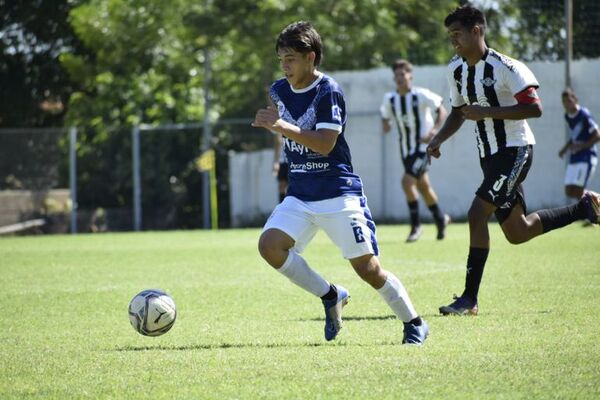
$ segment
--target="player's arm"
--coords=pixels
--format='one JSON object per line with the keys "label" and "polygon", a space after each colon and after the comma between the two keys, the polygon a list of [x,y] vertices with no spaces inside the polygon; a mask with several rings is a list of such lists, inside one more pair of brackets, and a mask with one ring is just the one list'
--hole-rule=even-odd
{"label": "player's arm", "polygon": [[478,121],[487,118],[507,120],[519,120],[531,118],[539,118],[542,114],[542,106],[535,87],[530,86],[514,96],[518,103],[511,106],[487,107],[476,105],[471,105],[464,107],[462,111],[465,119]]}
{"label": "player's arm", "polygon": [[382,129],[384,134],[389,132],[391,129],[390,120],[388,119],[382,118]]}
{"label": "player's arm", "polygon": [[437,133],[431,140],[427,147],[427,153],[429,157],[439,158],[441,154],[440,151],[441,144],[453,135],[461,127],[465,120],[461,111],[465,106],[453,107],[451,111],[445,120],[443,125]]}
{"label": "player's arm", "polygon": [[559,154],[559,158],[562,158],[568,150],[572,142],[570,141],[572,140],[568,140],[565,144],[559,151],[558,156]]}
{"label": "player's arm", "polygon": [[336,143],[339,132],[331,129],[303,130],[296,126],[281,119],[276,108],[270,106],[265,109],[261,109],[257,111],[255,118],[252,124],[253,127],[262,127],[279,133],[296,142],[305,146],[314,151],[324,155],[329,154],[334,147]]}
{"label": "player's arm", "polygon": [[442,103],[436,110],[436,119],[434,125],[429,133],[419,141],[422,143],[429,143],[432,139],[437,133],[445,120],[447,118],[448,114]]}
{"label": "player's arm", "polygon": [[580,143],[575,143],[571,142],[569,146],[569,151],[570,149],[571,153],[576,153],[585,149],[592,147],[596,142],[600,141],[600,132],[597,127],[588,140],[584,142]]}

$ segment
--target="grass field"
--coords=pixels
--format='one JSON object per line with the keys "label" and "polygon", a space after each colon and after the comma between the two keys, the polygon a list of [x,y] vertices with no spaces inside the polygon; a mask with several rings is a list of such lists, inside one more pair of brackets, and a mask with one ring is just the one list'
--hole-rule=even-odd
{"label": "grass field", "polygon": [[[329,280],[347,286],[353,298],[345,310],[345,326],[335,343],[324,342],[321,303],[266,266],[256,253],[257,229],[239,230],[5,238],[0,240],[0,272],[2,279],[0,349],[0,399],[21,398],[216,398],[307,398],[381,399],[478,398],[598,398],[600,394],[600,228],[582,228],[579,223],[520,246],[510,246],[492,223],[492,247],[482,286],[479,317],[439,317],[436,309],[463,288],[468,231],[464,224],[450,225],[447,241],[435,242],[433,226],[427,226],[421,241],[411,245],[404,244],[407,226],[380,226],[378,233],[384,267],[395,272],[405,284],[417,308],[431,326],[431,336],[424,347],[401,346],[402,327],[375,291],[360,280],[324,235],[318,235],[305,254],[307,260]],[[173,329],[163,337],[149,338],[137,334],[128,323],[127,302],[141,289],[156,287],[168,290],[178,305],[178,319]]]}

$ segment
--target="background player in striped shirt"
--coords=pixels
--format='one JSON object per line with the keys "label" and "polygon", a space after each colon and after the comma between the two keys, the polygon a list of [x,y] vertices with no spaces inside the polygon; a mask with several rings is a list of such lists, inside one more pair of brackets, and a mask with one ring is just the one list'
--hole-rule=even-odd
{"label": "background player in striped shirt", "polygon": [[437,196],[430,182],[427,172],[428,165],[426,150],[426,146],[442,124],[448,114],[442,104],[442,97],[425,88],[413,86],[413,67],[407,60],[397,60],[392,66],[397,90],[385,94],[380,109],[382,120],[383,133],[388,133],[391,129],[390,121],[393,120],[397,128],[400,140],[400,154],[404,167],[404,173],[401,183],[406,196],[410,215],[411,227],[407,242],[414,242],[421,236],[422,232],[420,222],[418,201],[420,192],[431,212],[437,227],[437,239],[442,240],[445,235],[445,228],[450,219],[439,209]]}
{"label": "background player in striped shirt", "polygon": [[321,299],[325,310],[325,340],[335,339],[342,326],[342,309],[349,299],[348,291],[341,286],[332,285],[310,267],[300,254],[319,229],[323,229],[350,262],[357,274],[377,291],[404,324],[403,343],[420,345],[426,340],[429,328],[416,312],[402,283],[390,272],[383,269],[379,262],[375,228],[359,176],[354,173],[349,148],[344,136],[347,117],[344,95],[336,81],[316,70],[322,56],[322,44],[320,36],[310,23],[302,21],[288,25],[277,38],[276,49],[285,77],[275,82],[271,87],[270,96],[275,106],[259,110],[252,125],[280,133],[284,138],[284,147],[289,167],[289,184],[286,197],[275,209],[265,225],[258,244],[261,256],[273,267],[295,284]]}
{"label": "background player in striped shirt", "polygon": [[570,154],[565,176],[565,192],[566,196],[574,198],[578,200],[582,197],[589,181],[593,175],[597,164],[597,151],[595,143],[600,140],[600,131],[597,125],[588,109],[579,105],[578,100],[573,90],[569,88],[562,92],[562,102],[565,109],[565,117],[568,127],[570,136],[569,139],[559,152],[559,157],[563,157],[568,150]]}
{"label": "background player in striped shirt", "polygon": [[450,304],[439,308],[441,314],[478,314],[478,292],[485,264],[489,253],[490,241],[487,221],[494,213],[509,243],[518,244],[581,219],[588,218],[596,224],[600,216],[600,195],[589,191],[573,206],[543,210],[528,214],[521,184],[526,177],[532,161],[534,136],[525,119],[540,117],[543,112],[536,90],[538,83],[529,69],[522,63],[487,48],[484,38],[486,26],[485,17],[480,10],[467,5],[458,8],[446,17],[444,22],[457,55],[450,62],[448,72],[452,109],[444,125],[426,148],[430,156],[439,157],[441,144],[457,131],[466,119],[476,121],[476,137],[484,179],[477,191],[468,213],[470,233],[470,243],[464,293]]}

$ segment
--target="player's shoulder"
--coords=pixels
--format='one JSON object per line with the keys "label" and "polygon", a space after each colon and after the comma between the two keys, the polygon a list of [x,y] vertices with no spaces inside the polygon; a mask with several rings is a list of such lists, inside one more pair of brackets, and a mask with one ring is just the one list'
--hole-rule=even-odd
{"label": "player's shoulder", "polygon": [[592,116],[591,113],[588,108],[584,107],[585,106],[580,106],[580,112],[582,116],[586,117],[590,117]]}
{"label": "player's shoulder", "polygon": [[337,92],[343,95],[343,91],[341,87],[337,81],[330,76],[325,74],[323,74],[321,80],[318,84],[326,91],[333,92]]}
{"label": "player's shoulder", "polygon": [[275,91],[275,92],[279,92],[283,89],[289,87],[289,83],[286,78],[281,78],[277,80],[271,85],[270,91],[272,92]]}
{"label": "player's shoulder", "polygon": [[488,50],[488,54],[486,58],[486,61],[494,66],[494,68],[500,68],[513,73],[519,73],[523,71],[529,71],[529,68],[522,62],[516,59],[499,52],[495,50],[490,48]]}
{"label": "player's shoulder", "polygon": [[396,91],[391,91],[384,93],[383,98],[383,99],[388,101],[395,97],[397,93]]}
{"label": "player's shoulder", "polygon": [[439,97],[439,95],[431,90],[427,88],[418,86],[414,86],[413,88],[413,92],[420,96],[429,97]]}
{"label": "player's shoulder", "polygon": [[463,64],[465,60],[457,54],[455,55],[454,55],[448,64],[447,68],[449,72],[453,72],[455,69]]}

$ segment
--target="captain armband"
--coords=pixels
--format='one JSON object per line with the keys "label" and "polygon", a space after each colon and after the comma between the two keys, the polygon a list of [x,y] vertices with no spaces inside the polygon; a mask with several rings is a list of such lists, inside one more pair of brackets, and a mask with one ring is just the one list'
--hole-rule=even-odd
{"label": "captain armband", "polygon": [[514,96],[518,103],[521,104],[529,104],[540,103],[540,99],[538,95],[537,94],[536,88],[532,86],[531,86],[518,93]]}

